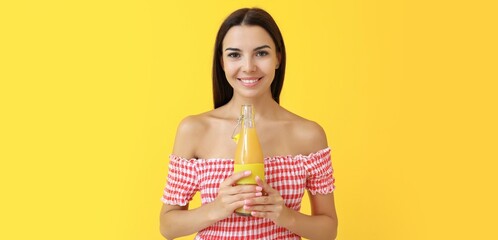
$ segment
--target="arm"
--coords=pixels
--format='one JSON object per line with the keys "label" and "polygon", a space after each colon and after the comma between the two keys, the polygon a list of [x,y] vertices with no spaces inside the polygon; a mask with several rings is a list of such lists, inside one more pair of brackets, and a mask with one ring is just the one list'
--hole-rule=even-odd
{"label": "arm", "polygon": [[310,239],[335,239],[337,235],[337,231],[338,221],[334,204],[334,197],[333,192],[329,194],[323,195],[318,194],[314,195],[309,194],[312,208],[312,215],[310,216],[287,208],[286,211],[289,217],[283,217],[278,224],[303,237]]}
{"label": "arm", "polygon": [[[231,215],[235,209],[243,206],[244,199],[257,196],[261,196],[261,189],[254,186],[231,186],[238,180],[246,176],[250,175],[250,172],[241,172],[234,174],[223,181],[220,186],[216,199],[212,203],[205,204],[198,208],[189,210],[187,205],[183,206],[164,204],[160,213],[160,232],[165,238],[170,239],[195,233]],[[173,152],[176,156],[184,156],[188,158],[196,157],[195,150],[200,143],[196,142],[205,130],[202,120],[197,117],[188,117],[182,121],[178,129]]]}
{"label": "arm", "polygon": [[261,195],[262,188],[254,186],[246,185],[233,186],[235,182],[244,177],[251,175],[250,171],[235,173],[220,184],[220,189],[217,197],[212,203],[205,204],[198,208],[189,210],[188,205],[184,206],[179,206],[164,204],[161,210],[160,219],[160,231],[163,236],[168,239],[173,239],[180,236],[190,235],[203,229],[229,216],[238,208],[243,207],[245,199],[253,198]]}
{"label": "arm", "polygon": [[244,208],[251,211],[253,216],[271,219],[276,224],[287,229],[296,234],[309,239],[322,239],[326,240],[335,239],[337,235],[337,230],[338,222],[336,213],[333,193],[323,195],[319,194],[313,195],[309,192],[312,215],[307,215],[293,210],[286,207],[283,200],[278,191],[274,189],[257,177],[258,185],[262,186],[264,191],[268,193],[268,196],[246,200]]}
{"label": "arm", "polygon": [[173,239],[180,236],[185,236],[197,232],[215,222],[213,219],[205,218],[200,218],[201,215],[208,216],[205,212],[209,212],[208,207],[202,207],[192,210],[188,211],[188,205],[182,206],[163,204],[160,215],[160,231],[163,236],[167,239]]}
{"label": "arm", "polygon": [[[291,209],[286,208],[287,217],[282,218],[278,224],[280,224],[297,234],[308,239],[335,239],[337,235],[338,220],[335,205],[334,196],[333,192],[328,194],[319,194],[313,195],[308,190],[308,195],[310,199],[311,211],[311,216],[300,213]],[[300,138],[310,144],[304,144],[308,150],[302,150],[305,152],[315,152],[316,148],[322,149],[328,146],[327,139],[325,132],[321,126],[314,122],[309,122],[298,130]]]}
{"label": "arm", "polygon": [[[160,231],[163,236],[168,239],[173,239],[177,237],[192,234],[211,224],[210,219],[204,218],[200,218],[198,214],[203,214],[203,211],[209,210],[206,207],[188,211],[189,204],[184,206],[163,204],[160,214]],[[195,145],[197,145],[197,138],[195,138],[194,133],[203,129],[203,124],[195,117],[189,116],[180,123],[177,130],[173,150],[173,154],[179,156],[183,156],[187,158],[191,158],[195,156]],[[168,176],[169,179],[172,176]]]}
{"label": "arm", "polygon": [[[307,215],[286,207],[284,201],[279,192],[260,179],[256,179],[258,183],[268,195],[246,201],[244,208],[251,211],[253,216],[271,219],[276,224],[289,230],[296,234],[309,239],[335,239],[337,235],[337,229],[338,223],[335,206],[333,193],[325,194],[318,194],[314,195],[309,193],[311,208],[311,215]],[[325,133],[319,125],[313,122],[308,121],[298,123],[291,131],[296,144],[293,148],[301,152],[316,152],[317,149],[323,149],[328,146]]]}

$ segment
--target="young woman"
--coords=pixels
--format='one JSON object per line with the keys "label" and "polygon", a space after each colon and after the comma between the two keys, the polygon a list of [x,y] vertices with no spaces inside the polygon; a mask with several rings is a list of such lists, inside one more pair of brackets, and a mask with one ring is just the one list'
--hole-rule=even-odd
{"label": "young woman", "polygon": [[[213,77],[214,109],[201,114],[187,117],[180,123],[170,161],[168,179],[162,200],[163,204],[160,216],[160,231],[168,240],[198,232],[195,239],[301,239],[301,236],[310,239],[335,239],[337,232],[337,219],[333,196],[334,182],[329,149],[324,131],[317,123],[305,119],[290,112],[279,105],[279,98],[284,78],[286,58],[285,46],[279,29],[272,17],[262,9],[250,8],[236,10],[222,23],[216,39],[213,63]],[[265,158],[266,182],[256,177],[257,185],[234,185],[238,180],[251,174],[250,172],[233,172],[233,162],[236,146],[231,137],[240,114],[240,107],[245,104],[254,105],[256,128]],[[312,215],[306,215],[299,212],[301,202],[305,189],[309,191]],[[197,191],[201,191],[202,207],[189,210],[188,203]],[[233,211],[241,207],[251,212],[251,216],[239,216]]]}

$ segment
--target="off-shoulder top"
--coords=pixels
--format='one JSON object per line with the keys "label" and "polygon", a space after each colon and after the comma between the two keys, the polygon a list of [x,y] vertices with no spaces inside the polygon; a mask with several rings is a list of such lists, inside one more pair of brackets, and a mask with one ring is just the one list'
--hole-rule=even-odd
{"label": "off-shoulder top", "polygon": [[[328,147],[308,155],[280,156],[268,157],[264,158],[266,182],[273,188],[279,191],[287,207],[297,211],[300,210],[302,197],[306,188],[312,194],[327,194],[333,192],[335,188],[330,153],[332,151]],[[217,195],[220,183],[232,174],[234,163],[232,159],[213,158],[209,159],[187,159],[174,155],[170,155],[169,170],[167,182],[161,201],[166,204],[184,206],[192,199],[196,192],[200,190],[201,202],[205,204],[214,201]],[[269,219],[239,216],[234,213],[229,217],[214,224],[200,231],[194,239],[302,239],[297,235],[276,225]]]}

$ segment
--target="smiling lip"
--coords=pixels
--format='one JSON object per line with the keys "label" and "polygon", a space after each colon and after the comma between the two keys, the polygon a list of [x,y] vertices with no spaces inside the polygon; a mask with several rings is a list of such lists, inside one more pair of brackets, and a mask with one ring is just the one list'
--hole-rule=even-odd
{"label": "smiling lip", "polygon": [[243,86],[248,87],[252,87],[258,84],[262,77],[259,78],[255,77],[244,77],[242,78],[237,78],[237,80],[239,80]]}

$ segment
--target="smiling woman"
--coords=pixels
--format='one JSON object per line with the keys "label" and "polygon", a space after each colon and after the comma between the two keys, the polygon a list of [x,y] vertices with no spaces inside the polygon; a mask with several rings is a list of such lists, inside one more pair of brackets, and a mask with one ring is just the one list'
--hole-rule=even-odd
{"label": "smiling woman", "polygon": [[[222,24],[218,32],[215,43],[215,53],[213,59],[213,95],[215,108],[222,106],[227,103],[232,98],[233,90],[227,81],[223,62],[226,56],[223,52],[229,50],[236,50],[235,56],[240,56],[241,49],[236,48],[236,46],[227,45],[228,43],[227,35],[231,32],[232,41],[231,44],[240,44],[247,43],[250,38],[252,41],[252,35],[247,37],[247,32],[239,30],[241,27],[256,28],[252,31],[259,33],[258,38],[261,42],[266,42],[266,44],[261,46],[257,46],[253,49],[257,55],[265,55],[268,51],[256,51],[267,46],[273,51],[274,57],[278,57],[278,64],[274,67],[277,69],[274,73],[274,78],[271,87],[272,98],[278,103],[281,90],[283,85],[286,63],[286,53],[285,46],[282,35],[276,23],[270,15],[264,11],[241,9],[232,13]],[[241,40],[241,42],[233,42],[234,40]],[[245,37],[240,35],[246,33]],[[269,42],[267,37],[271,38]],[[263,34],[261,30],[265,30]],[[239,37],[237,39],[232,38]],[[272,49],[270,46],[274,46]]]}
{"label": "smiling woman", "polygon": [[[301,236],[310,239],[334,239],[337,234],[337,220],[333,192],[335,188],[329,149],[324,131],[318,124],[288,111],[279,104],[279,96],[283,85],[285,70],[285,47],[281,33],[272,17],[262,9],[248,8],[235,11],[223,22],[216,39],[213,63],[213,81],[214,109],[200,114],[186,117],[179,125],[170,162],[168,179],[162,200],[163,204],[160,217],[160,230],[164,237],[171,239],[197,232],[196,239],[301,239]],[[253,105],[255,110],[256,132],[259,137],[264,158],[265,181],[252,175],[250,171],[234,173],[234,157],[236,146],[230,137],[237,124],[241,105]],[[308,215],[299,212],[305,189],[309,192],[312,214]],[[201,191],[202,207],[190,210],[188,205],[196,191]],[[250,176],[258,185],[235,185],[238,180]],[[250,216],[239,216],[233,212],[240,207],[249,212]]]}
{"label": "smiling woman", "polygon": [[258,26],[248,26],[245,25],[232,27],[227,33],[223,41],[223,46],[227,46],[222,57],[222,66],[228,82],[235,92],[241,92],[233,97],[249,98],[260,97],[264,94],[269,94],[271,98],[271,92],[267,91],[270,87],[275,75],[275,69],[278,69],[280,58],[272,39],[264,29]]}

